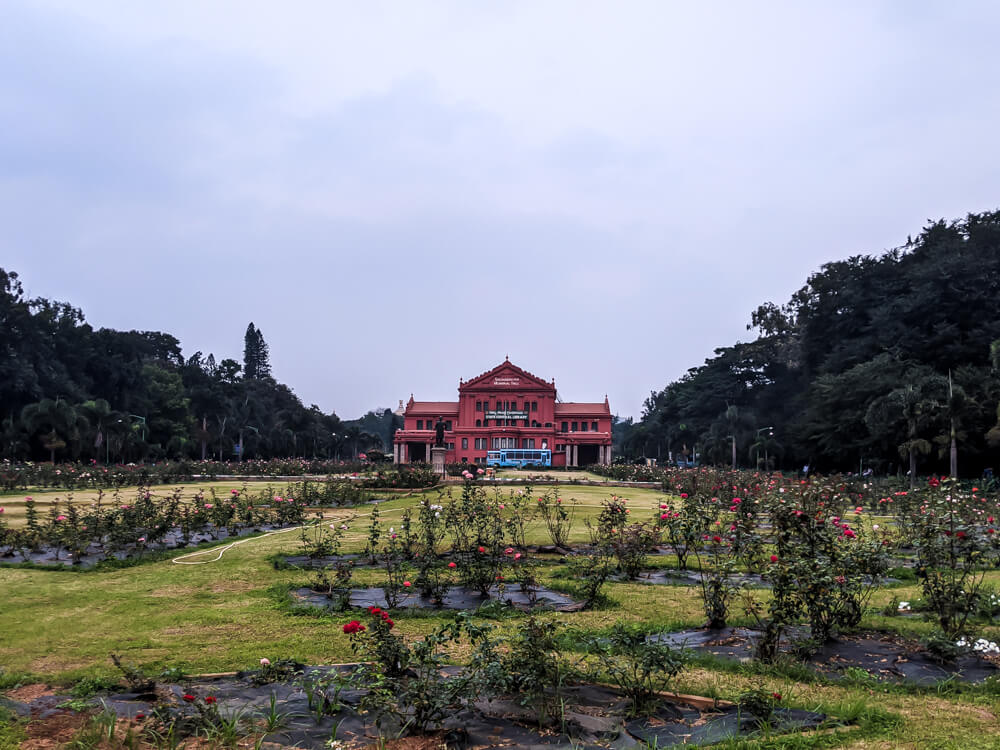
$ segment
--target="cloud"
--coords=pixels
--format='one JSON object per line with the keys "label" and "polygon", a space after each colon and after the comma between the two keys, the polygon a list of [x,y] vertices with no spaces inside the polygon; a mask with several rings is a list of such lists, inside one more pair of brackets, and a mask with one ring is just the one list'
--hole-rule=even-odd
{"label": "cloud", "polygon": [[638,414],[644,396],[745,333],[749,312],[765,299],[784,301],[821,262],[896,245],[928,219],[993,208],[1000,155],[992,145],[1000,101],[993,85],[998,59],[987,30],[1000,11],[987,4],[950,9],[907,4],[773,5],[513,3],[487,7],[460,3],[352,5],[188,2],[165,5],[48,1],[6,5],[0,35],[0,236],[4,265],[19,271],[32,293],[72,300],[98,325],[167,330],[193,350],[238,357],[247,320],[255,320],[267,337],[276,374],[305,399],[349,417],[403,397],[449,398],[459,379],[488,369],[505,355],[558,383],[567,399],[609,398],[623,414]]}

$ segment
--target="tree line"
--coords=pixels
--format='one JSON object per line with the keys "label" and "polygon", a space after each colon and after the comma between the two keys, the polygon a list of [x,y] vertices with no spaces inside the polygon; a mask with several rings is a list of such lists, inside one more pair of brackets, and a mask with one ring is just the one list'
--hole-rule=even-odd
{"label": "tree line", "polygon": [[931,222],[905,244],[880,255],[859,255],[823,265],[784,305],[767,302],[751,313],[748,328],[756,338],[716,349],[713,357],[647,398],[640,421],[622,426],[622,449],[628,457],[693,460],[720,465],[891,473],[946,473],[978,476],[993,469],[1000,445],[1000,212],[984,212],[956,220]]}
{"label": "tree line", "polygon": [[373,410],[360,419],[346,421],[313,405],[306,407],[290,388],[272,378],[268,348],[261,331],[251,321],[245,334],[243,362],[197,352],[185,358],[176,337],[162,332],[95,329],[87,323],[81,310],[65,302],[26,297],[16,272],[0,270],[0,459],[75,460],[120,463],[175,458],[213,458],[219,460],[280,457],[351,458],[364,450],[387,450],[400,420],[388,409]]}

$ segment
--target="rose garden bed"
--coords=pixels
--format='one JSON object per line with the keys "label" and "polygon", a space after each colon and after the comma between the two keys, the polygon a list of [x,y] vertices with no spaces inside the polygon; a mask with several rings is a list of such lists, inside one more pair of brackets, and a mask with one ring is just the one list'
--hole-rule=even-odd
{"label": "rose garden bed", "polygon": [[[583,608],[583,604],[564,594],[539,586],[527,592],[522,590],[520,584],[512,584],[501,590],[493,586],[488,596],[461,586],[450,586],[446,589],[440,603],[415,591],[403,591],[398,594],[398,600],[391,609],[436,609],[466,611],[473,611],[490,602],[497,602],[521,611],[546,610],[564,612],[575,612]],[[383,587],[350,588],[348,606],[357,608],[378,607],[390,607]],[[298,604],[324,608],[336,608],[337,598],[305,587],[291,591],[291,595]]]}
{"label": "rose garden bed", "polygon": [[[1000,673],[1000,666],[978,655],[970,653],[951,661],[942,660],[911,641],[888,632],[867,632],[842,636],[822,645],[804,663],[817,672],[827,676],[841,676],[849,669],[860,669],[881,680],[928,686],[950,679],[976,684]],[[710,654],[727,660],[743,662],[752,659],[756,642],[760,637],[760,631],[748,628],[724,628],[720,629],[696,629],[650,636],[650,640],[671,646]],[[781,642],[780,651],[790,655],[794,649],[794,640],[809,637],[808,629],[794,627]]]}
{"label": "rose garden bed", "polygon": [[[342,748],[374,747],[382,737],[407,733],[396,721],[377,727],[371,715],[360,711],[367,689],[349,684],[356,664],[330,667],[303,667],[279,681],[263,682],[259,672],[197,677],[178,683],[164,683],[147,692],[109,692],[89,699],[90,710],[111,714],[137,734],[151,738],[172,730],[176,738],[195,734],[223,741],[226,726],[235,721],[241,730],[258,738],[259,745],[327,750],[336,739]],[[731,703],[689,696],[658,695],[647,711],[637,717],[628,717],[630,701],[620,690],[597,684],[575,684],[564,687],[558,695],[559,713],[540,717],[534,705],[526,705],[514,695],[462,700],[434,733],[441,743],[451,748],[485,749],[490,748],[628,748],[709,745],[729,739],[797,732],[838,725],[819,712],[777,707],[764,720]],[[19,715],[33,717],[37,722],[56,721],[67,714],[70,697],[47,694],[36,698],[2,699],[0,703]],[[450,667],[442,670],[441,680],[453,679],[461,670]]]}
{"label": "rose garden bed", "polygon": [[88,569],[106,561],[138,561],[165,551],[178,551],[206,546],[278,530],[284,527],[271,524],[262,524],[254,527],[228,528],[208,528],[204,531],[190,533],[186,539],[178,528],[164,534],[162,540],[151,544],[134,544],[125,549],[108,550],[102,542],[92,542],[78,554],[69,554],[65,549],[42,544],[36,549],[16,550],[9,546],[0,548],[0,564],[14,565],[27,564],[49,567],[70,566],[77,569]]}

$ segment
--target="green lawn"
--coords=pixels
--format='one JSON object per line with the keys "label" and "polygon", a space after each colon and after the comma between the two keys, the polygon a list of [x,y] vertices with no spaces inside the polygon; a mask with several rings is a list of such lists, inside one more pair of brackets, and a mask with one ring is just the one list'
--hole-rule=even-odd
{"label": "green lawn", "polygon": [[511,478],[521,480],[540,479],[567,482],[574,480],[585,480],[599,482],[609,482],[608,478],[592,472],[581,469],[577,470],[571,469],[557,471],[513,469],[502,469],[497,472],[498,477],[504,479]]}
{"label": "green lawn", "polygon": [[[267,558],[280,551],[294,552],[299,545],[296,532],[251,540],[229,550],[219,561],[197,565],[177,565],[168,560],[108,572],[66,572],[0,567],[0,665],[8,672],[25,672],[47,681],[66,683],[85,675],[114,674],[107,655],[113,651],[152,671],[179,666],[190,672],[210,672],[249,668],[262,658],[293,658],[312,664],[352,661],[347,637],[340,630],[345,617],[290,615],[281,605],[281,591],[291,585],[305,585],[309,575],[299,571],[276,571]],[[684,692],[732,698],[755,682],[782,694],[790,705],[867,716],[862,727],[843,734],[823,735],[824,745],[857,748],[1000,748],[1000,691],[954,695],[884,689],[877,685],[849,686],[797,681],[778,671],[762,675],[749,666],[741,669],[692,667],[683,673],[676,688]],[[693,587],[619,584],[606,587],[614,607],[587,612],[545,615],[582,630],[604,629],[619,621],[641,623],[650,630],[700,625],[704,620],[698,591]],[[581,518],[595,513],[610,488],[571,486],[558,488],[565,503],[577,499],[579,517],[572,536],[580,540],[587,534]],[[329,520],[353,518],[346,549],[362,547],[370,506],[325,511]],[[420,636],[440,623],[444,615],[398,615],[398,630],[408,636]],[[662,495],[652,490],[614,490],[629,499],[636,519],[647,518]],[[930,630],[921,620],[870,616],[865,625],[891,627],[914,636]],[[387,526],[422,495],[387,500],[379,507]],[[893,598],[916,600],[918,587],[908,586],[878,591],[874,604],[881,605]],[[819,739],[790,738],[762,744],[767,747],[816,747]],[[532,542],[548,541],[542,523],[533,523],[528,532]],[[359,582],[379,583],[380,572],[363,569],[355,575]],[[558,572],[560,564],[554,560],[543,569],[543,580]],[[983,628],[982,635],[1000,641],[1000,627]],[[897,727],[877,712],[889,712],[902,718]],[[60,493],[33,493],[40,502]],[[228,491],[234,483],[214,483],[218,491]],[[988,574],[992,584],[1000,586],[1000,572]],[[516,621],[500,620],[496,627],[511,628]],[[437,499],[442,491],[434,490],[422,494]]]}

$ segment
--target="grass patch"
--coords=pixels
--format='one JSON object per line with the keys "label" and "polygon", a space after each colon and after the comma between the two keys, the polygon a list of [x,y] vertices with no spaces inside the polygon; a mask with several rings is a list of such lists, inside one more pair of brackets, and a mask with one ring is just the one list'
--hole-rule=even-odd
{"label": "grass patch", "polygon": [[24,728],[24,722],[20,720],[11,712],[2,706],[0,706],[0,750],[17,750],[27,738]]}

